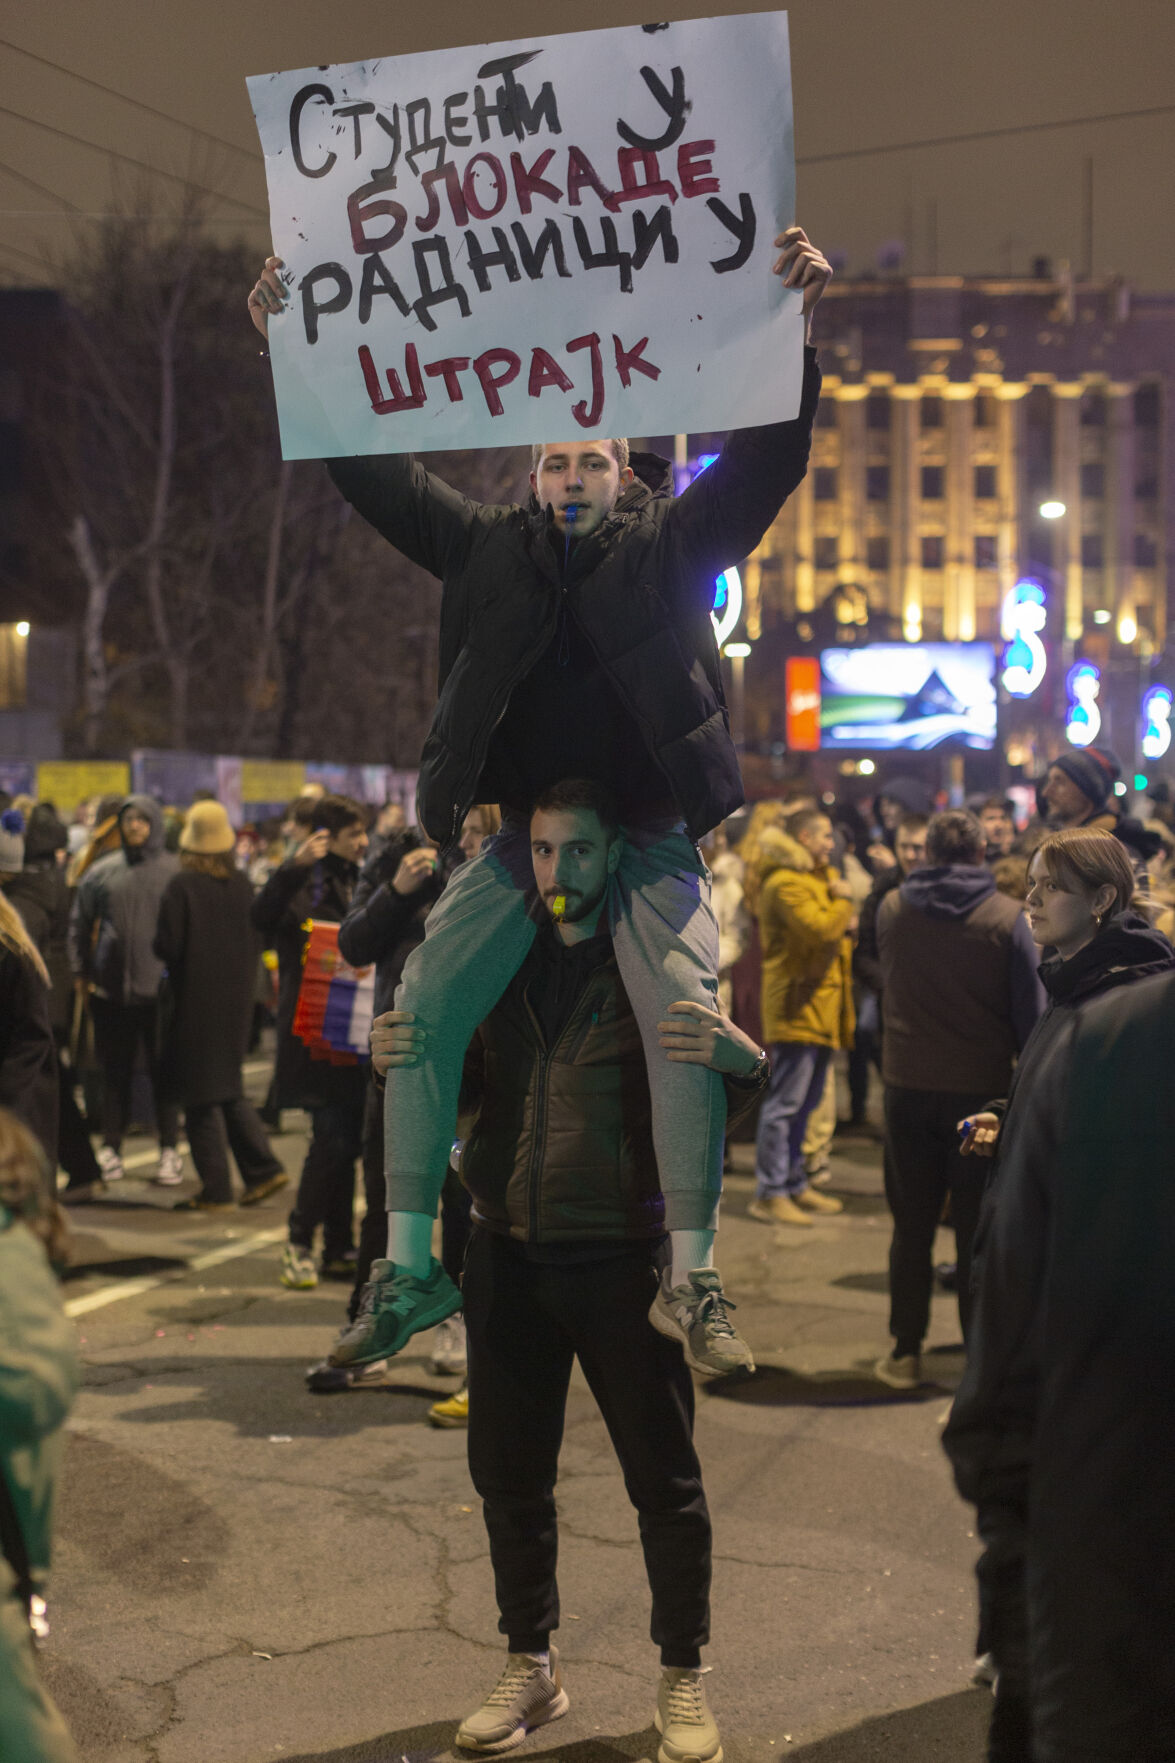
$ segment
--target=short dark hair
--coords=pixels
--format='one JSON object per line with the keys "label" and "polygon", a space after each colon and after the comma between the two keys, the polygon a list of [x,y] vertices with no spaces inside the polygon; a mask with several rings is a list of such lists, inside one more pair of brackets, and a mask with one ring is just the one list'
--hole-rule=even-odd
{"label": "short dark hair", "polygon": [[831,820],[825,809],[818,807],[798,809],[784,820],[784,830],[788,836],[794,839],[818,820]]}
{"label": "short dark hair", "polygon": [[367,814],[365,807],[352,797],[328,793],[312,804],[312,813],[309,823],[312,831],[327,830],[334,838],[346,828],[358,822],[366,828]]}
{"label": "short dark hair", "polygon": [[[612,448],[618,467],[621,472],[628,468],[630,463],[630,452],[629,443],[626,438],[609,438],[608,443]],[[537,472],[544,450],[552,443],[537,443],[532,445],[531,454],[532,471]]]}
{"label": "short dark hair", "polygon": [[311,829],[317,808],[322,798],[300,794],[289,803],[286,812],[287,818],[297,826]]}
{"label": "short dark hair", "polygon": [[925,814],[913,812],[903,815],[897,826],[896,831],[900,833],[910,830],[917,831],[923,831],[928,828],[930,817]]}
{"label": "short dark hair", "polygon": [[986,849],[986,839],[978,818],[967,810],[948,810],[934,815],[929,821],[927,833],[927,857],[929,866],[966,865],[977,865],[982,862]]}
{"label": "short dark hair", "polygon": [[594,813],[608,837],[609,844],[618,836],[620,829],[620,816],[615,798],[607,787],[591,779],[581,778],[563,779],[542,791],[533,803],[532,816],[537,812],[556,813],[587,811]]}
{"label": "short dark hair", "polygon": [[979,805],[978,812],[997,810],[1003,814],[1010,820],[1014,819],[1014,806],[1010,799],[996,793],[985,798]]}

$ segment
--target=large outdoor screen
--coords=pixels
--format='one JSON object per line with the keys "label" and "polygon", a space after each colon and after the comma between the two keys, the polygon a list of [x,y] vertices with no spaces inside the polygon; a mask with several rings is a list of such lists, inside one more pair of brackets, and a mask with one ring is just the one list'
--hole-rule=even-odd
{"label": "large outdoor screen", "polygon": [[964,643],[889,643],[826,650],[821,653],[820,741],[823,749],[930,749],[951,741],[976,749],[991,749],[996,739],[995,650],[989,642]]}

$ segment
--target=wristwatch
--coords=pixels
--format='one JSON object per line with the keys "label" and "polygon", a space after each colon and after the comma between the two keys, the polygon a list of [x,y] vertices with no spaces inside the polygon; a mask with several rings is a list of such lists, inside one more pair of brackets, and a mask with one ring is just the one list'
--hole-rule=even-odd
{"label": "wristwatch", "polygon": [[761,1050],[755,1063],[750,1072],[743,1074],[727,1074],[736,1084],[750,1088],[758,1088],[767,1076],[770,1068],[770,1063],[766,1050]]}

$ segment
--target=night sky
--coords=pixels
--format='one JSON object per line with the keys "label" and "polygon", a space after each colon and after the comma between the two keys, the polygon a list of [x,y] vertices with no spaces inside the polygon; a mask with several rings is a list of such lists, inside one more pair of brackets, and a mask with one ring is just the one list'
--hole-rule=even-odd
{"label": "night sky", "polygon": [[[1026,273],[1037,254],[1084,267],[1086,160],[1093,161],[1093,270],[1098,276],[1119,272],[1141,288],[1175,290],[1175,96],[1175,4],[1155,0],[997,0],[970,6],[947,0],[799,0],[790,8],[799,188],[798,217],[824,249],[842,253],[850,273],[870,269],[887,245],[903,244],[911,273]],[[238,0],[56,0],[50,5],[9,10],[0,50],[0,280],[9,283],[52,281],[74,233],[143,174],[113,154],[209,184],[218,192],[217,231],[266,247],[264,178],[243,79],[251,73],[559,30],[572,15],[528,0],[504,0],[497,8],[456,0],[416,8],[359,0],[333,7],[309,0],[245,8]],[[1157,113],[915,148],[905,144],[1149,109]],[[608,27],[633,19],[621,0],[604,0],[576,22]],[[711,2],[677,11],[679,18],[747,9]],[[64,67],[111,91],[70,78]]]}

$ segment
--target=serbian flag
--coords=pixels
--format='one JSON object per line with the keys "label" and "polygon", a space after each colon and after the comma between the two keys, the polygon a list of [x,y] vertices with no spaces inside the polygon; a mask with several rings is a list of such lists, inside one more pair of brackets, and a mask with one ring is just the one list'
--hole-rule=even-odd
{"label": "serbian flag", "polygon": [[293,1033],[305,1043],[312,1057],[336,1064],[355,1064],[369,1059],[369,1040],[374,1004],[374,967],[355,968],[346,963],[338,950],[338,924],[310,920],[304,927],[308,933],[303,956],[303,973],[293,1021]]}

